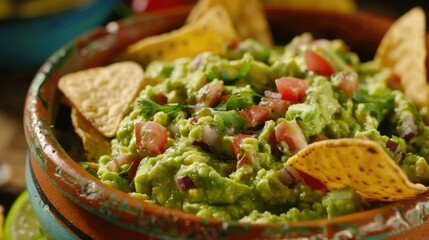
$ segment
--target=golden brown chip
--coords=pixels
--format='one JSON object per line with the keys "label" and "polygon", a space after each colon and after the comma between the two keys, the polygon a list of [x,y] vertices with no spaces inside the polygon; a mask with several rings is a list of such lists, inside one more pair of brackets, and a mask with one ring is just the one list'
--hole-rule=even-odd
{"label": "golden brown chip", "polygon": [[274,4],[283,4],[294,7],[301,8],[308,8],[326,10],[331,11],[348,12],[352,12],[357,10],[356,2],[353,0],[317,0],[319,1],[311,0],[262,0],[263,3]]}
{"label": "golden brown chip", "polygon": [[184,26],[179,29],[172,32],[145,38],[136,43],[129,46],[119,59],[124,59],[137,61],[144,66],[153,60],[164,60],[169,61],[184,57],[193,57],[202,52],[209,51],[219,53],[225,44],[229,41],[238,38],[227,13],[224,8],[218,6],[205,13],[199,21]]}
{"label": "golden brown chip", "polygon": [[380,145],[373,141],[362,139],[335,139],[316,142],[305,148],[289,159],[286,165],[291,166],[316,178],[326,185],[328,190],[350,187],[354,188],[363,198],[369,201],[375,200],[380,201],[395,201],[414,197],[423,192],[428,191],[424,185],[411,183],[402,170]]}
{"label": "golden brown chip", "polygon": [[257,40],[267,45],[272,45],[272,37],[263,7],[259,0],[202,0],[197,3],[188,16],[187,23],[196,23],[200,21],[208,10],[219,5],[224,7],[228,13],[238,34],[241,39],[252,38]]}
{"label": "golden brown chip", "polygon": [[426,26],[425,14],[423,8],[415,7],[397,20],[389,29],[383,38],[376,52],[375,60],[380,66],[392,68],[394,72],[400,76],[402,85],[403,85],[405,94],[419,107],[429,107],[429,86],[427,82],[426,69],[426,46],[425,42]]}
{"label": "golden brown chip", "polygon": [[119,125],[124,116],[127,112],[131,104],[143,86],[144,75],[141,66],[134,62],[120,62],[108,66],[89,69],[65,75],[59,80],[58,87],[70,101],[75,108],[102,134],[107,137],[114,136]]}
{"label": "golden brown chip", "polygon": [[72,121],[75,131],[81,139],[84,147],[86,158],[89,161],[95,162],[103,155],[110,154],[111,150],[111,146],[107,138],[104,136],[91,125],[77,110],[73,108],[71,113],[71,117]]}

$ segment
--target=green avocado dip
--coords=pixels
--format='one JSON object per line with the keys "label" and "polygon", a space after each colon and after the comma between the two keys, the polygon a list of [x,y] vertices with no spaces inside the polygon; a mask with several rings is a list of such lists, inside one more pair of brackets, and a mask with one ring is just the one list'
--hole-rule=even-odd
{"label": "green avocado dip", "polygon": [[365,202],[354,189],[346,188],[329,191],[318,180],[285,165],[289,158],[312,142],[341,138],[361,138],[373,140],[383,146],[413,183],[429,183],[429,167],[425,159],[429,159],[429,128],[424,124],[425,108],[418,111],[399,89],[396,75],[389,69],[378,68],[374,62],[361,63],[358,55],[350,51],[342,40],[314,39],[309,33],[295,37],[287,46],[269,48],[251,39],[227,44],[221,54],[217,55],[209,52],[202,53],[193,58],[184,58],[169,62],[154,61],[145,68],[145,77],[154,83],[143,90],[133,104],[130,112],[122,121],[115,137],[111,140],[113,152],[100,158],[96,176],[105,183],[146,201],[206,218],[213,218],[230,221],[265,223],[280,222],[290,222],[334,217],[371,208],[371,203]]}

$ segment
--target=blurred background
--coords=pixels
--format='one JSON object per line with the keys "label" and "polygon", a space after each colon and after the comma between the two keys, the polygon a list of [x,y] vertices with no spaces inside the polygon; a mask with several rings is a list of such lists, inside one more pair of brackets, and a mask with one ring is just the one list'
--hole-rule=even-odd
{"label": "blurred background", "polygon": [[[198,0],[0,0],[0,145],[0,202],[7,210],[18,194],[25,189],[24,168],[27,146],[22,127],[22,113],[26,92],[36,71],[47,58],[57,49],[74,38],[98,26],[104,25],[110,21],[128,17],[134,14],[143,14],[167,8],[173,8],[183,4],[193,4]],[[394,19],[398,17],[414,6],[422,6],[428,13],[429,7],[429,0],[380,0],[376,1],[370,0],[263,0],[264,3],[286,4],[297,7],[320,8],[329,10],[350,12],[357,11],[368,11]]]}

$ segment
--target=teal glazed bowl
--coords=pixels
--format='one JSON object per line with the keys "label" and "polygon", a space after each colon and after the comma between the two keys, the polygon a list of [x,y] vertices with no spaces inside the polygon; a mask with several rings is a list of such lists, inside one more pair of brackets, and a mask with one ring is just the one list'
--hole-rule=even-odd
{"label": "teal glazed bowl", "polygon": [[24,71],[31,71],[35,70],[51,55],[60,47],[72,39],[98,26],[102,25],[108,20],[117,4],[119,0],[97,0],[87,5],[59,13],[27,19],[15,19],[0,21],[0,70],[7,71],[15,70]]}
{"label": "teal glazed bowl", "polygon": [[[24,113],[24,127],[30,151],[27,166],[27,185],[38,216],[48,234],[55,239],[287,239],[412,239],[416,236],[420,239],[429,239],[429,224],[425,222],[429,217],[429,192],[414,199],[390,204],[379,208],[326,220],[321,220],[293,223],[263,224],[248,224],[200,218],[196,216],[145,202],[131,197],[125,193],[107,186],[80,167],[73,147],[76,142],[68,133],[72,132],[69,115],[70,109],[61,101],[57,83],[60,77],[70,72],[108,64],[112,58],[128,45],[142,38],[176,29],[183,24],[190,9],[186,7],[150,14],[119,22],[113,22],[102,28],[80,37],[56,52],[40,69],[34,78],[27,95]],[[381,38],[393,21],[367,13],[348,14],[289,8],[285,6],[268,5],[265,8],[276,44],[285,44],[294,36],[303,32],[312,32],[316,37],[341,38],[365,59],[371,59]]]}

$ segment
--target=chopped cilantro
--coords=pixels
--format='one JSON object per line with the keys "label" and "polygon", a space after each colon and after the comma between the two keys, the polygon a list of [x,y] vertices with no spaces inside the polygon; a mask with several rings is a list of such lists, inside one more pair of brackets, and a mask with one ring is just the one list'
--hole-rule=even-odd
{"label": "chopped cilantro", "polygon": [[254,98],[257,97],[261,97],[260,95],[253,91],[241,91],[236,93],[231,95],[231,96],[225,104],[226,110],[238,110],[245,109],[255,104]]}
{"label": "chopped cilantro", "polygon": [[149,99],[143,98],[138,101],[139,106],[141,107],[140,114],[147,118],[148,117],[152,116],[156,113],[160,111],[161,111],[167,114],[173,114],[180,111],[185,109],[185,106],[178,104],[171,104],[161,105]]}
{"label": "chopped cilantro", "polygon": [[390,93],[383,94],[375,96],[376,95],[371,95],[366,91],[359,91],[355,93],[354,92],[353,99],[356,103],[364,103],[365,105],[364,111],[369,115],[375,117],[380,122],[381,122],[388,112],[392,110],[394,106],[395,102],[394,101],[394,95]]}
{"label": "chopped cilantro", "polygon": [[129,171],[134,163],[130,163],[132,164],[127,164],[123,169],[122,167],[119,173],[118,173],[122,178],[126,178]]}
{"label": "chopped cilantro", "polygon": [[214,115],[218,126],[219,131],[224,133],[229,131],[230,130],[240,131],[241,130],[246,126],[246,122],[243,116],[240,115],[232,111],[214,111]]}
{"label": "chopped cilantro", "polygon": [[98,164],[96,163],[80,162],[79,161],[80,166],[89,173],[95,177],[98,178],[97,170],[94,168],[98,167]]}

